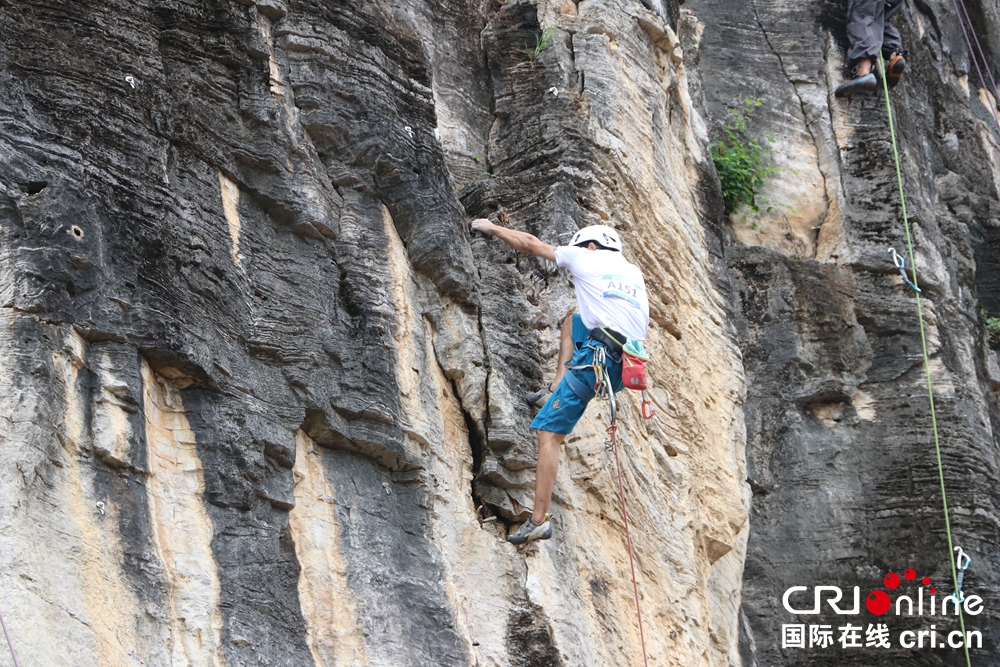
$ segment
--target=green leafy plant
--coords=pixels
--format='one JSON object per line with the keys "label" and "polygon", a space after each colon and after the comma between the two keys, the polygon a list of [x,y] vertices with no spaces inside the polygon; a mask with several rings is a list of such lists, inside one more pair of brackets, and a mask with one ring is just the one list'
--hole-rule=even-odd
{"label": "green leafy plant", "polygon": [[980,313],[985,322],[987,331],[989,344],[992,346],[1000,345],[1000,317],[991,317],[986,309],[982,309]]}
{"label": "green leafy plant", "polygon": [[526,48],[522,51],[528,56],[530,60],[535,60],[541,53],[552,45],[555,28],[550,27],[543,31],[534,33],[535,44],[533,48]]}
{"label": "green leafy plant", "polygon": [[472,159],[484,168],[481,172],[481,176],[488,178],[493,178],[493,174],[486,169],[485,168],[485,161],[483,159],[481,155],[477,155]]}
{"label": "green leafy plant", "polygon": [[[766,143],[762,143],[757,137],[748,132],[747,126],[755,109],[763,104],[762,100],[746,98],[741,108],[730,109],[731,119],[721,128],[726,138],[715,143],[711,152],[722,187],[726,214],[731,214],[744,205],[748,206],[756,213],[761,213],[756,194],[770,176],[780,170],[766,163],[771,151],[767,143],[774,143],[774,139],[765,131],[762,136]],[[762,201],[768,212],[774,209],[768,202]]]}

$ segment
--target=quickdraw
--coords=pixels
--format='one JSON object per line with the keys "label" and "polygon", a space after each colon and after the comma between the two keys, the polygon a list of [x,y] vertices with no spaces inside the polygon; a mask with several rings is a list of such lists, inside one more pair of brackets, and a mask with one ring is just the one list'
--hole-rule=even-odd
{"label": "quickdraw", "polygon": [[897,268],[907,285],[908,285],[918,293],[922,293],[922,290],[907,276],[905,268],[905,258],[897,253],[894,247],[889,247],[887,251],[892,254],[894,264]]}
{"label": "quickdraw", "polygon": [[609,375],[607,369],[607,352],[604,346],[595,345],[591,347],[594,351],[594,360],[592,365],[595,375],[595,383],[594,387],[595,397],[599,400],[606,398],[612,401],[614,400],[614,393],[611,387]]}
{"label": "quickdraw", "polygon": [[955,559],[955,564],[957,571],[956,589],[954,596],[960,602],[964,600],[963,584],[965,573],[971,562],[971,558],[964,551],[960,545],[954,548],[957,553]]}

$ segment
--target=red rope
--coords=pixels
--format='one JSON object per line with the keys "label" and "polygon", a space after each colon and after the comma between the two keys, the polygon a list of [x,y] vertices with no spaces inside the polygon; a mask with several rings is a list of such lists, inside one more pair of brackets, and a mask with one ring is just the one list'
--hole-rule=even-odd
{"label": "red rope", "polygon": [[642,622],[640,602],[634,562],[633,550],[628,521],[625,496],[616,436],[617,426],[613,423],[607,430],[614,450],[618,480],[618,484],[627,543],[636,608],[643,655],[644,666],[648,667],[648,661]]}

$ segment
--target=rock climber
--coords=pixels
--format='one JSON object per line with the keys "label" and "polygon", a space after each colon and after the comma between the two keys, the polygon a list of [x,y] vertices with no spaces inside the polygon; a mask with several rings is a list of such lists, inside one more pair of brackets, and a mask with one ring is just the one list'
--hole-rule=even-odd
{"label": "rock climber", "polygon": [[649,320],[649,305],[643,277],[639,269],[623,257],[621,240],[613,228],[603,225],[588,226],[576,232],[569,245],[556,247],[543,242],[531,234],[499,226],[484,218],[472,221],[472,230],[497,237],[518,251],[538,256],[568,270],[573,277],[579,313],[567,316],[562,324],[556,377],[552,384],[526,397],[529,402],[541,407],[531,424],[538,438],[534,509],[530,518],[507,541],[516,544],[551,538],[553,532],[548,511],[558,468],[560,445],[582,416],[595,391],[596,377],[593,367],[596,355],[605,354],[612,389],[616,392],[622,389],[622,348],[628,337],[642,342],[646,336]]}
{"label": "rock climber", "polygon": [[874,90],[878,84],[872,69],[880,51],[886,60],[887,84],[890,88],[898,84],[906,67],[904,50],[899,31],[891,25],[891,19],[902,7],[905,0],[849,0],[847,14],[847,35],[850,46],[847,55],[848,66],[853,68],[853,78],[841,84],[835,91],[836,97],[847,97],[861,91]]}

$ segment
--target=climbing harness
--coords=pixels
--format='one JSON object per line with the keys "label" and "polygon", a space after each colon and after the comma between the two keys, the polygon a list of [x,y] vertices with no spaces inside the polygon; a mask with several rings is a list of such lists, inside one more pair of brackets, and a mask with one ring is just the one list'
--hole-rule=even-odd
{"label": "climbing harness", "polygon": [[8,629],[2,614],[0,612],[0,626],[2,629],[13,660],[14,667],[19,667],[19,665]]}
{"label": "climbing harness", "polygon": [[[894,263],[906,283],[917,292],[921,292],[921,289],[907,276],[905,268],[905,259],[897,253],[894,247],[889,247],[888,252],[892,254],[893,260]],[[915,273],[915,267],[914,269],[914,275]]]}
{"label": "climbing harness", "polygon": [[959,602],[964,601],[964,593],[962,589],[966,569],[967,569],[971,562],[971,558],[964,551],[961,546],[953,548],[957,553],[955,557],[955,566],[958,570],[958,574],[954,596]]}
{"label": "climbing harness", "polygon": [[607,350],[603,344],[587,344],[594,354],[592,363],[574,366],[566,365],[567,370],[582,370],[593,369],[595,376],[595,384],[591,387],[586,386],[583,382],[572,373],[565,373],[564,378],[572,392],[584,401],[593,398],[600,400],[607,399],[611,406],[613,423],[617,407],[616,400],[608,372],[608,365]]}
{"label": "climbing harness", "polygon": [[[646,366],[649,360],[649,356],[642,342],[605,328],[597,328],[590,332],[589,337],[594,340],[605,345],[609,349],[621,355],[622,370],[621,374],[622,384],[624,388],[642,392],[642,406],[644,419],[650,419],[656,414],[652,409],[652,404],[646,393],[648,386],[648,379],[646,371]],[[598,383],[595,387],[595,392],[598,396],[602,396],[603,392],[600,387],[601,382],[600,373],[595,365],[595,371],[598,375]],[[618,337],[626,339],[624,344]]]}
{"label": "climbing harness", "polygon": [[[617,399],[612,388],[606,347],[602,345],[593,345],[594,359],[592,363],[578,366],[567,366],[567,370],[580,370],[593,369],[595,374],[595,383],[593,387],[588,387],[571,373],[567,373],[564,378],[572,391],[583,400],[594,398],[598,400],[608,400],[611,417],[611,424],[615,423],[618,408]],[[627,357],[632,356],[636,359],[642,361],[642,373],[643,383],[635,388],[641,391],[641,413],[644,420],[651,420],[657,413],[646,390],[647,384],[645,373],[645,363],[648,358],[644,359],[628,352],[633,341],[629,338],[629,342],[622,350],[622,378],[624,387],[629,388],[629,377],[627,367]],[[645,356],[645,351],[643,347],[641,354]]]}
{"label": "climbing harness", "polygon": [[[907,215],[898,148],[894,127],[893,115],[888,86],[885,75],[882,79],[899,194],[909,261],[913,271],[912,285],[916,304],[929,403],[933,436],[945,524],[954,588],[957,592],[960,588],[955,561],[951,558],[954,548],[946,495],[944,476],[936,414],[933,388],[924,322],[915,266],[912,236]],[[965,637],[964,612],[959,604],[959,618],[961,630]],[[971,667],[971,660],[967,642],[963,642],[967,667]],[[879,52],[879,61],[883,74],[885,70],[885,60]]]}

